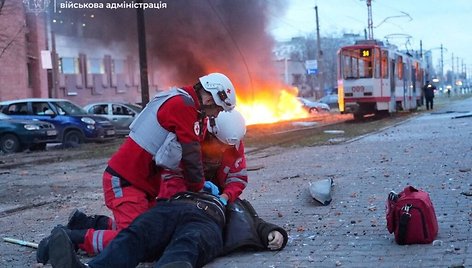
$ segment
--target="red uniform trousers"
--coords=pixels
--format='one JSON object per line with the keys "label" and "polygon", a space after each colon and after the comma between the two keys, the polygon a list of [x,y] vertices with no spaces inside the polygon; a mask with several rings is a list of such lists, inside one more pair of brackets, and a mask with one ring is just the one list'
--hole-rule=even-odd
{"label": "red uniform trousers", "polygon": [[109,229],[107,230],[102,230],[88,229],[86,233],[84,243],[79,245],[80,248],[91,255],[95,255],[102,251],[119,232],[121,230],[127,227],[135,218],[155,205],[155,198],[149,198],[145,192],[116,177],[105,171],[103,175],[103,187],[106,206],[113,212],[114,220],[110,218]]}

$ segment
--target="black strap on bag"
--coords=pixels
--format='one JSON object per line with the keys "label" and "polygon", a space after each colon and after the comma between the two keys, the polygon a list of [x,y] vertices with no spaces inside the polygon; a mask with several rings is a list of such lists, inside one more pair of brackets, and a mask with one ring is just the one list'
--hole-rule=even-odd
{"label": "black strap on bag", "polygon": [[403,245],[405,244],[406,235],[407,231],[407,227],[409,222],[411,218],[411,214],[409,212],[412,205],[408,204],[401,209],[401,214],[399,222],[399,223],[398,244]]}

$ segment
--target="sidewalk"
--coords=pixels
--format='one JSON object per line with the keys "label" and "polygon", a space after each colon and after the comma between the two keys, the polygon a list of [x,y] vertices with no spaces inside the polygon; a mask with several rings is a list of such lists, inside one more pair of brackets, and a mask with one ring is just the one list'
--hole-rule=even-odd
{"label": "sidewalk", "polygon": [[[243,196],[252,203],[262,218],[285,227],[289,232],[289,243],[282,252],[253,252],[237,253],[218,259],[206,266],[210,268],[223,267],[472,267],[472,197],[467,195],[472,192],[472,117],[454,119],[450,118],[472,111],[472,98],[468,98],[430,113],[425,113],[399,125],[384,130],[343,144],[289,150],[272,154],[267,152],[249,156],[248,166],[263,165],[263,169],[249,172],[250,183]],[[439,234],[434,244],[401,246],[395,244],[393,237],[386,229],[385,202],[389,190],[401,191],[407,184],[429,191],[436,210],[439,224]],[[333,190],[333,201],[326,207],[318,205],[309,195],[308,182],[332,177],[335,183]]]}
{"label": "sidewalk", "polygon": [[[205,268],[261,267],[472,267],[472,197],[468,196],[472,191],[472,117],[450,119],[472,111],[472,98],[460,101],[455,101],[432,113],[424,113],[403,123],[351,141],[335,145],[299,148],[270,148],[248,155],[248,167],[263,166],[260,170],[249,171],[249,184],[242,197],[250,200],[262,218],[285,227],[290,237],[287,247],[282,252],[243,252],[220,258],[209,264]],[[76,207],[89,214],[110,214],[104,203],[100,178],[109,158],[97,159],[78,158],[65,161],[43,162],[39,164],[30,163],[0,170],[0,236],[15,238],[38,243],[56,224],[65,224],[71,210]],[[408,183],[429,192],[435,207],[439,223],[439,235],[434,245],[397,246],[386,228],[385,213],[385,200],[390,190],[401,191]],[[2,242],[0,246],[0,267],[31,267],[35,263],[36,249]],[[333,200],[329,206],[322,206],[313,201],[308,191],[308,182],[333,177]],[[153,267],[150,263],[138,267]]]}

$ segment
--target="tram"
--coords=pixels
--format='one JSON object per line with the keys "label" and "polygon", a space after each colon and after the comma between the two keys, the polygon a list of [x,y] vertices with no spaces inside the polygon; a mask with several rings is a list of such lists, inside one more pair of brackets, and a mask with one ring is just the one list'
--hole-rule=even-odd
{"label": "tram", "polygon": [[422,105],[422,87],[425,68],[421,58],[416,57],[406,52],[401,52],[394,46],[385,46],[381,41],[373,40],[360,40],[353,45],[345,46],[340,48],[337,54],[338,66],[337,76],[338,80],[338,98],[339,108],[341,113],[353,113],[356,119],[361,118],[368,114],[391,113],[403,110],[415,110],[418,106]]}

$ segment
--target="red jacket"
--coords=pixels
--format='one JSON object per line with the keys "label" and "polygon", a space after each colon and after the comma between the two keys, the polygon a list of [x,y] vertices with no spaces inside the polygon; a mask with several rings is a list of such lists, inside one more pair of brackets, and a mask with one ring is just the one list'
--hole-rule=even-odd
{"label": "red jacket", "polygon": [[[156,117],[162,127],[171,132],[175,133],[183,148],[182,165],[187,179],[182,182],[189,191],[197,191],[201,190],[204,182],[199,133],[200,129],[198,110],[200,106],[197,96],[193,88],[190,86],[182,88],[191,95],[193,102],[179,95],[171,98],[164,103],[158,110]],[[159,192],[162,169],[156,167],[152,155],[146,151],[130,138],[128,137],[120,148],[111,158],[108,163],[109,167],[134,186],[144,191],[152,197],[156,197]]]}
{"label": "red jacket", "polygon": [[[215,178],[212,178],[212,182],[220,188],[229,197],[228,202],[234,202],[240,195],[245,188],[247,184],[248,180],[247,173],[246,162],[244,150],[244,145],[242,140],[237,148],[233,146],[225,150],[221,159],[221,164],[217,171]],[[205,177],[208,179],[210,177]]]}
{"label": "red jacket", "polygon": [[[238,147],[225,145],[212,135],[207,132],[204,140],[201,145],[203,156],[205,175],[206,180],[211,181],[220,188],[220,193],[228,194],[229,202],[232,202],[237,199],[245,188],[248,182],[244,147],[242,140]],[[163,180],[159,195],[160,198],[169,198],[174,194],[178,192],[186,191],[184,176],[168,171],[163,171],[163,177],[169,177]]]}

